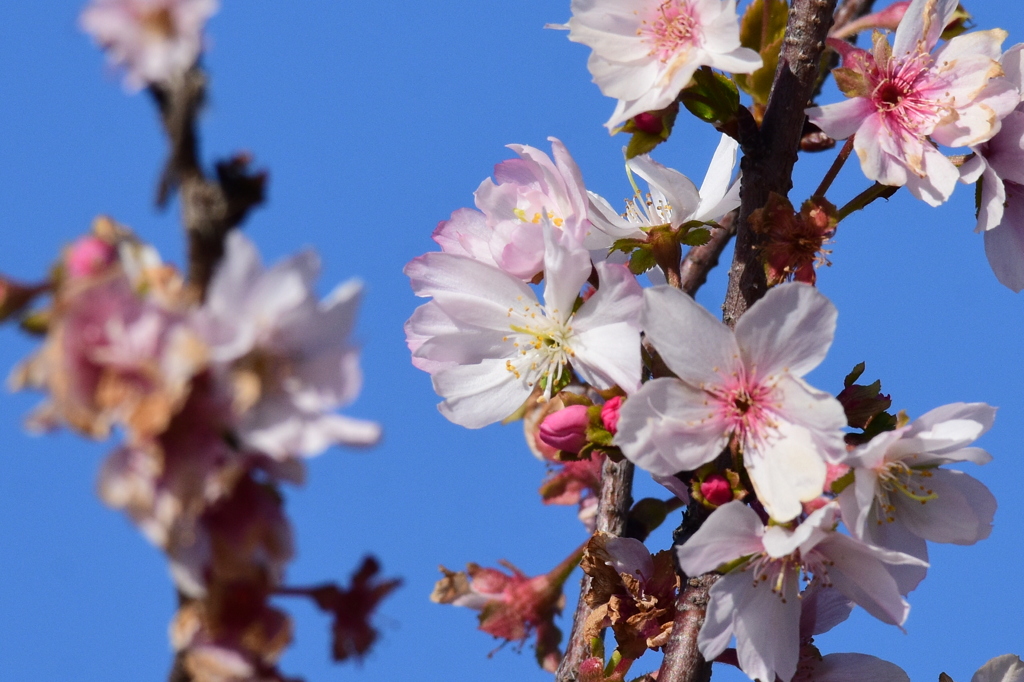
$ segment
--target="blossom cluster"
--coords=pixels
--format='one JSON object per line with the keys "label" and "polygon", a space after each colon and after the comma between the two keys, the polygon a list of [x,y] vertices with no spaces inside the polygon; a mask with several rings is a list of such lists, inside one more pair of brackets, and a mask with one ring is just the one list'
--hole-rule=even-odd
{"label": "blossom cluster", "polygon": [[[897,665],[859,654],[820,654],[812,638],[839,624],[857,604],[882,621],[902,628],[911,610],[907,597],[927,575],[929,542],[969,545],[988,537],[997,503],[985,485],[955,466],[988,463],[991,455],[972,444],[992,426],[996,409],[982,403],[953,403],[913,419],[892,415],[879,383],[859,386],[860,366],[837,395],[811,385],[806,378],[827,356],[839,319],[835,306],[814,285],[826,242],[845,215],[824,198],[828,182],[796,211],[786,197],[775,195],[749,218],[769,289],[729,327],[681,290],[681,245],[700,246],[726,229],[718,222],[740,205],[736,140],[724,134],[701,188],[648,155],[627,153],[627,172],[649,183],[621,212],[583,185],[582,174],[562,143],[552,137],[553,159],[531,147],[511,145],[520,158],[502,162],[476,192],[476,209],[459,209],[433,233],[441,250],[418,257],[405,268],[417,296],[428,298],[405,325],[413,364],[431,375],[442,416],[469,429],[522,418],[528,446],[553,469],[541,489],[544,503],[577,504],[590,538],[579,560],[591,586],[582,596],[590,610],[577,628],[596,649],[578,669],[581,680],[621,680],[635,659],[669,642],[685,577],[715,576],[697,645],[705,659],[735,665],[757,680],[909,679]],[[903,186],[933,206],[946,201],[957,181],[984,177],[979,224],[997,238],[1024,243],[999,226],[1011,219],[1021,139],[1013,129],[1022,97],[1020,46],[1001,54],[1002,30],[956,35],[937,48],[944,28],[961,20],[955,0],[912,0],[865,19],[861,26],[897,25],[894,45],[878,32],[869,51],[835,38],[829,42],[845,61],[834,77],[849,100],[807,110],[811,122],[833,138],[849,137],[867,176],[883,185]],[[742,46],[734,3],[715,0],[573,0],[569,37],[594,49],[588,65],[602,91],[620,101],[609,124],[633,132],[684,99],[699,68],[751,73],[762,66],[762,55]],[[563,561],[558,571],[534,578],[471,566],[467,573],[446,572],[433,598],[481,611],[481,630],[521,643],[536,632],[538,660],[551,669],[552,619],[560,607]],[[626,459],[674,492],[670,500],[643,500],[631,509],[625,537],[613,537],[594,525],[606,464]],[[683,504],[688,508],[674,548],[651,555],[643,543],[650,528]],[[1024,260],[1024,249],[1002,248],[991,260],[1001,281]],[[606,627],[614,633],[617,652],[606,666],[599,640]],[[950,160],[935,145],[970,146],[975,156]]]}
{"label": "blossom cluster", "polygon": [[[361,385],[357,348],[349,341],[362,287],[356,282],[345,283],[320,302],[312,291],[319,265],[313,253],[304,253],[266,269],[251,242],[237,231],[228,237],[225,255],[202,301],[172,266],[162,263],[155,250],[109,219],[97,219],[92,232],[67,247],[48,282],[49,306],[31,313],[45,336],[40,349],[14,372],[12,386],[42,390],[48,398],[28,419],[34,429],[70,428],[87,437],[104,439],[116,431],[123,439],[102,465],[98,492],[108,505],[123,510],[153,544],[166,553],[175,585],[183,600],[170,631],[183,668],[196,680],[266,680],[291,637],[290,619],[269,600],[284,589],[284,571],[294,554],[292,531],[285,512],[280,485],[304,481],[304,459],[337,444],[364,446],[377,442],[381,431],[376,424],[336,414],[335,409],[353,401]],[[339,612],[335,626],[336,648],[362,630],[362,642],[347,653],[360,656],[373,641],[368,609],[360,615]],[[373,593],[373,570],[346,593],[350,601],[360,592]]]}

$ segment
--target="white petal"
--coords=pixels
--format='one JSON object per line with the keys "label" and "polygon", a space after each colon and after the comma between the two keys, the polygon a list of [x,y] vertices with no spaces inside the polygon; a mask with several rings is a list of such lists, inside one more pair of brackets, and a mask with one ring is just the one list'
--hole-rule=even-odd
{"label": "white petal", "polygon": [[909,676],[897,665],[869,655],[856,653],[836,653],[826,655],[818,662],[814,663],[813,678],[814,682],[863,682],[867,680],[874,682],[910,682]]}
{"label": "white petal", "polygon": [[1018,655],[1006,654],[992,659],[980,668],[972,677],[971,682],[1024,682],[1024,665]]}
{"label": "white petal", "polygon": [[745,452],[744,463],[759,499],[773,519],[780,522],[788,522],[802,513],[802,502],[809,501],[822,494],[827,466],[806,428],[779,421],[778,430],[758,445],[756,453]]}
{"label": "white petal", "polygon": [[457,366],[442,369],[433,375],[434,390],[445,399],[438,407],[442,414],[452,422],[471,429],[479,428],[503,419],[518,409],[531,393],[532,389],[524,380],[518,379],[506,368],[505,359],[484,360],[478,365]]}
{"label": "white petal", "polygon": [[544,223],[545,256],[544,261],[545,281],[544,298],[548,316],[563,322],[569,318],[582,286],[588,279],[592,266],[588,251],[579,244],[571,234],[555,229],[545,217]]}
{"label": "white petal", "polygon": [[625,322],[619,322],[578,332],[571,343],[575,356],[572,361],[573,367],[585,381],[599,389],[604,390],[617,385],[629,394],[640,388],[642,365],[640,351],[640,338],[638,326]]}
{"label": "white petal", "polygon": [[835,306],[813,286],[794,282],[772,288],[741,317],[735,326],[736,340],[742,354],[746,368],[757,377],[766,377],[781,373],[788,373],[799,377],[811,371],[824,359],[832,342],[836,325],[837,312]]}
{"label": "white petal", "polygon": [[868,546],[850,537],[837,533],[831,533],[828,538],[818,544],[815,550],[834,563],[828,567],[828,578],[834,586],[878,619],[891,624],[902,625],[909,611],[909,605],[901,596],[895,582],[882,563],[899,564],[903,563],[921,565],[922,561],[900,553]]}
{"label": "white petal", "polygon": [[675,379],[661,378],[646,383],[622,405],[615,443],[629,460],[641,468],[657,475],[671,475],[684,470],[693,470],[717,457],[725,446],[728,439],[723,426],[715,417],[714,410],[705,404],[706,394]]}
{"label": "white petal", "polygon": [[913,533],[929,541],[966,545],[970,545],[988,537],[992,529],[992,521],[996,508],[996,499],[985,485],[968,475],[955,470],[935,469],[928,472],[930,477],[913,476],[913,482],[928,486],[938,497],[922,503],[898,493],[891,495],[896,507],[895,517]]}
{"label": "white petal", "polygon": [[722,565],[744,556],[761,553],[764,549],[761,538],[765,527],[755,511],[738,501],[732,501],[716,509],[687,542],[676,549],[680,566],[687,575],[694,576],[715,570]]}
{"label": "white petal", "polygon": [[695,387],[706,385],[715,386],[722,383],[722,376],[739,369],[740,353],[732,333],[727,327],[686,294],[667,285],[645,290],[642,326],[651,342],[669,367],[679,378]]}

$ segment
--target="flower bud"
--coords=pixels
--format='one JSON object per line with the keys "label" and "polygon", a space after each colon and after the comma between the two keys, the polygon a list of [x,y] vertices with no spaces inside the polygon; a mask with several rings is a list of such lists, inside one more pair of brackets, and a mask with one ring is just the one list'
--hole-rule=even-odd
{"label": "flower bud", "polygon": [[734,499],[733,491],[730,483],[728,479],[720,474],[715,473],[708,476],[700,485],[700,492],[708,503],[717,507],[726,504]]}
{"label": "flower bud", "polygon": [[71,278],[82,278],[96,275],[114,261],[116,256],[116,251],[113,245],[97,237],[89,235],[76,240],[68,249],[65,259],[68,273]]}
{"label": "flower bud", "polygon": [[589,424],[586,405],[572,405],[547,416],[541,425],[539,432],[539,437],[542,442],[550,446],[567,452],[576,453],[587,443],[586,431]]}
{"label": "flower bud", "polygon": [[654,113],[650,112],[645,112],[635,116],[632,121],[635,128],[639,131],[653,135],[661,135],[664,129],[664,125],[662,117],[659,112]]}
{"label": "flower bud", "polygon": [[617,432],[617,425],[619,421],[619,414],[622,402],[622,397],[616,396],[607,401],[602,407],[601,412],[601,418],[605,429],[614,436]]}

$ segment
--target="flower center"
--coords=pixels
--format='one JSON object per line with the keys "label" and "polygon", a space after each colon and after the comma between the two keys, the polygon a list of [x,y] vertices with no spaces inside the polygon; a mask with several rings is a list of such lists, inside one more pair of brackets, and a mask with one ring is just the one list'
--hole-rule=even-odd
{"label": "flower center", "polygon": [[[540,224],[544,217],[541,212],[534,212],[531,217],[523,208],[517,208],[512,210],[516,218],[525,223]],[[564,219],[549,211],[545,212],[547,217],[555,227],[562,227],[564,223]]]}
{"label": "flower center", "polygon": [[173,38],[176,34],[176,28],[174,18],[170,10],[166,7],[158,7],[144,12],[140,18],[140,23],[144,31],[149,35],[156,38],[167,40]]}
{"label": "flower center", "polygon": [[649,21],[644,21],[639,33],[646,33],[648,41],[652,44],[651,54],[664,63],[701,42],[700,25],[689,2],[685,0],[665,0],[658,8]]}
{"label": "flower center", "polygon": [[876,490],[876,498],[877,504],[876,515],[878,524],[891,523],[896,520],[896,506],[893,502],[893,494],[902,495],[910,501],[925,504],[929,501],[937,499],[938,495],[928,486],[928,479],[934,476],[929,469],[913,469],[901,461],[886,462],[878,474],[878,486]]}
{"label": "flower center", "polygon": [[916,135],[929,135],[947,107],[945,103],[925,98],[921,93],[930,77],[930,55],[920,54],[903,62],[892,60],[884,71],[871,96],[872,102],[890,130],[904,130]]}
{"label": "flower center", "polygon": [[558,310],[548,311],[546,307],[535,301],[523,303],[521,308],[510,307],[507,314],[510,319],[509,329],[514,333],[502,338],[504,342],[512,342],[515,352],[514,358],[506,360],[506,369],[518,379],[524,379],[531,388],[547,376],[544,399],[550,399],[555,383],[562,379],[565,366],[575,355],[571,346],[574,336],[570,315],[564,323]]}
{"label": "flower center", "polygon": [[716,387],[709,390],[715,401],[719,418],[726,424],[728,429],[737,437],[742,446],[753,440],[760,440],[768,429],[775,428],[773,397],[774,392],[771,386],[752,382],[742,375],[735,375],[720,387]]}
{"label": "flower center", "polygon": [[795,554],[779,558],[774,558],[764,553],[756,556],[748,563],[740,569],[745,572],[750,571],[753,575],[753,587],[768,585],[771,591],[786,604],[786,594],[798,594],[800,590],[799,585],[799,578],[801,574],[801,565],[799,559]]}

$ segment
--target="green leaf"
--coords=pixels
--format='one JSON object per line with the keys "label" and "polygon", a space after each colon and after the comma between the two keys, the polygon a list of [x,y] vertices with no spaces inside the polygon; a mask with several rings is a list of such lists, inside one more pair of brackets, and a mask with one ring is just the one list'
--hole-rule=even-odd
{"label": "green leaf", "polygon": [[763,66],[752,74],[736,74],[737,85],[754,98],[755,103],[762,106],[766,104],[777,67],[780,52],[788,19],[788,5],[786,0],[768,0],[768,23],[765,31],[763,22],[765,6],[763,0],[756,0],[747,9],[742,19],[740,36],[742,45],[758,52],[762,58]]}
{"label": "green leaf", "polygon": [[629,262],[629,269],[635,275],[639,275],[644,273],[651,269],[655,266],[656,262],[653,251],[648,248],[640,248],[632,253]]}
{"label": "green leaf", "polygon": [[615,241],[609,250],[609,254],[615,251],[621,251],[625,253],[631,253],[633,250],[646,244],[646,240],[642,240],[633,238],[624,238]]}
{"label": "green leaf", "polygon": [[680,235],[679,239],[680,243],[692,246],[698,246],[703,245],[709,242],[711,238],[711,234],[709,230],[705,228],[699,228],[684,232],[680,231]]}
{"label": "green leaf", "polygon": [[748,6],[742,19],[740,29],[740,39],[742,46],[751,49],[760,53],[765,46],[775,41],[784,35],[788,19],[788,5],[786,0],[769,0],[769,14],[767,31],[763,31],[764,4],[763,0],[756,0]]}
{"label": "green leaf", "polygon": [[667,138],[660,135],[652,134],[642,131],[636,131],[633,134],[626,148],[626,156],[627,160],[650,152]]}
{"label": "green leaf", "polygon": [[871,95],[871,86],[867,79],[862,73],[850,68],[839,67],[832,70],[832,74],[839,89],[845,96],[850,98],[857,97],[866,97]]}
{"label": "green leaf", "polygon": [[740,106],[739,93],[735,83],[725,75],[714,72],[705,66],[695,73],[691,85],[680,93],[680,100],[690,112],[702,120],[719,126],[734,118]]}

